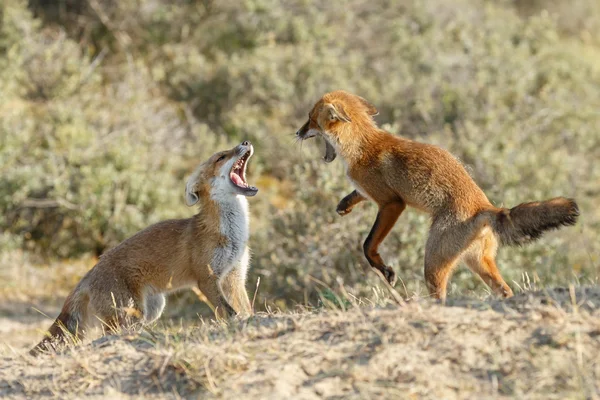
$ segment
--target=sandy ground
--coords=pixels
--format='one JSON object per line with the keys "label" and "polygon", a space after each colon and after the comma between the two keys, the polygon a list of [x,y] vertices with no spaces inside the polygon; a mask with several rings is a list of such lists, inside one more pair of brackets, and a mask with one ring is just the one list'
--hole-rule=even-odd
{"label": "sandy ground", "polygon": [[16,307],[11,314],[5,310],[0,324],[4,344],[0,365],[0,396],[23,399],[50,398],[251,398],[271,399],[292,398],[471,398],[600,399],[600,287],[582,287],[571,290],[564,288],[521,294],[507,301],[452,299],[445,307],[427,300],[415,300],[401,306],[351,307],[347,310],[319,310],[274,314],[260,314],[248,320],[237,320],[221,325],[205,320],[197,320],[190,326],[160,323],[141,332],[103,337],[56,354],[33,358],[24,352],[37,338],[35,330],[46,325],[48,320],[31,314],[23,318]]}

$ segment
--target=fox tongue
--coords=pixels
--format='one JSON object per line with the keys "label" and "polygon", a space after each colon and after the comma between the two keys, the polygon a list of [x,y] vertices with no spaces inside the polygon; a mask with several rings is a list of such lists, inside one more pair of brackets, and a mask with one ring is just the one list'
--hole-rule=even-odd
{"label": "fox tongue", "polygon": [[237,185],[241,187],[245,187],[244,181],[242,179],[238,174],[234,173],[232,173],[231,176],[231,180]]}

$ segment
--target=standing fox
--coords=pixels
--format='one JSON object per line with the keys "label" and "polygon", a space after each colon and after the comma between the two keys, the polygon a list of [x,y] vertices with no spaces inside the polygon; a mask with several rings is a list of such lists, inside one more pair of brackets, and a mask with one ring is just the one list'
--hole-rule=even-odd
{"label": "standing fox", "polygon": [[390,285],[394,286],[396,279],[393,269],[386,265],[378,253],[378,248],[408,204],[433,216],[426,246],[424,273],[430,295],[445,301],[447,283],[455,265],[461,258],[498,296],[511,297],[513,292],[503,279],[495,263],[495,258],[499,242],[504,245],[520,245],[538,239],[544,231],[575,224],[580,211],[574,200],[561,197],[539,202],[524,203],[510,209],[494,207],[458,160],[448,152],[436,146],[417,142],[395,136],[378,128],[372,117],[378,114],[376,108],[363,98],[344,91],[334,91],[323,96],[310,111],[308,121],[295,133],[302,141],[320,134],[326,141],[325,161],[329,163],[339,154],[344,160],[348,177],[356,189],[340,201],[336,210],[339,215],[347,215],[357,203],[367,199],[376,202],[379,208],[376,220],[364,244],[364,253],[370,265],[382,273]]}
{"label": "standing fox", "polygon": [[197,286],[213,306],[217,315],[221,317],[232,316],[235,312],[251,314],[251,306],[245,287],[245,282],[249,259],[247,243],[249,232],[249,214],[246,196],[255,196],[258,189],[247,184],[245,175],[248,161],[254,152],[250,142],[246,141],[232,149],[215,154],[199,166],[186,182],[185,197],[187,206],[200,205],[200,212],[191,218],[163,221],[146,228],[101,256],[100,260],[83,278],[67,298],[60,314],[49,330],[48,335],[29,353],[33,355],[51,348],[58,342],[65,342],[68,333],[79,339],[95,316],[110,328],[125,325],[131,315],[140,322],[149,323],[160,317],[165,305],[165,293],[188,287]]}

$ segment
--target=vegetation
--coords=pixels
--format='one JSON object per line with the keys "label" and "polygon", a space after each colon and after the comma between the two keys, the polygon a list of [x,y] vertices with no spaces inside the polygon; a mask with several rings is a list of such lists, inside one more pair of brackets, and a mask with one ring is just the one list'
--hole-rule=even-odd
{"label": "vegetation", "polygon": [[[334,214],[337,201],[351,190],[340,162],[325,166],[321,161],[322,143],[293,144],[294,134],[316,99],[326,91],[343,88],[367,98],[381,111],[376,121],[395,134],[443,146],[459,156],[494,203],[508,205],[560,195],[575,197],[581,206],[581,222],[526,248],[502,250],[499,264],[509,283],[532,286],[565,285],[571,282],[597,283],[600,267],[600,212],[596,204],[600,189],[600,47],[600,11],[595,0],[570,2],[455,0],[416,1],[352,0],[344,4],[291,0],[275,3],[264,1],[62,0],[58,2],[6,0],[0,5],[0,243],[4,254],[21,250],[39,262],[98,254],[146,226],[162,219],[189,216],[193,211],[182,206],[184,181],[197,163],[215,151],[245,139],[255,142],[256,156],[250,166],[249,180],[261,190],[252,200],[252,285],[261,277],[256,305],[273,304],[283,309],[298,303],[318,303],[320,291],[344,289],[356,296],[368,294],[379,280],[366,266],[361,246],[375,217],[374,205],[362,205],[344,219]],[[383,255],[403,279],[397,288],[403,296],[423,295],[422,262],[428,217],[407,210],[383,246]],[[453,293],[485,293],[486,288],[462,268],[453,279]],[[52,261],[49,268],[60,269],[61,262]]]}

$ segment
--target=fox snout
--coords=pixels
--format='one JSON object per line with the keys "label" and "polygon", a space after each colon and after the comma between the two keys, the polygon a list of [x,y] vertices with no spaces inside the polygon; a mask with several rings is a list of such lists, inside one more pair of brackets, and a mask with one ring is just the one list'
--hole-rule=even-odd
{"label": "fox snout", "polygon": [[238,157],[242,157],[245,155],[249,155],[248,158],[250,158],[254,153],[254,146],[252,146],[252,142],[248,141],[249,140],[244,140],[244,141],[236,146],[235,147],[235,155]]}
{"label": "fox snout", "polygon": [[305,140],[310,138],[315,137],[321,134],[320,130],[313,127],[312,129],[310,126],[310,121],[309,119],[296,133],[296,137],[297,137],[302,140]]}
{"label": "fox snout", "polygon": [[309,129],[309,122],[311,121],[307,121],[296,133],[296,137],[297,137],[303,140],[307,139],[311,137],[315,136],[314,131]]}
{"label": "fox snout", "polygon": [[251,142],[246,140],[241,143],[237,146],[236,146],[235,150],[238,156],[243,155],[250,150],[252,154],[253,152],[253,146]]}

